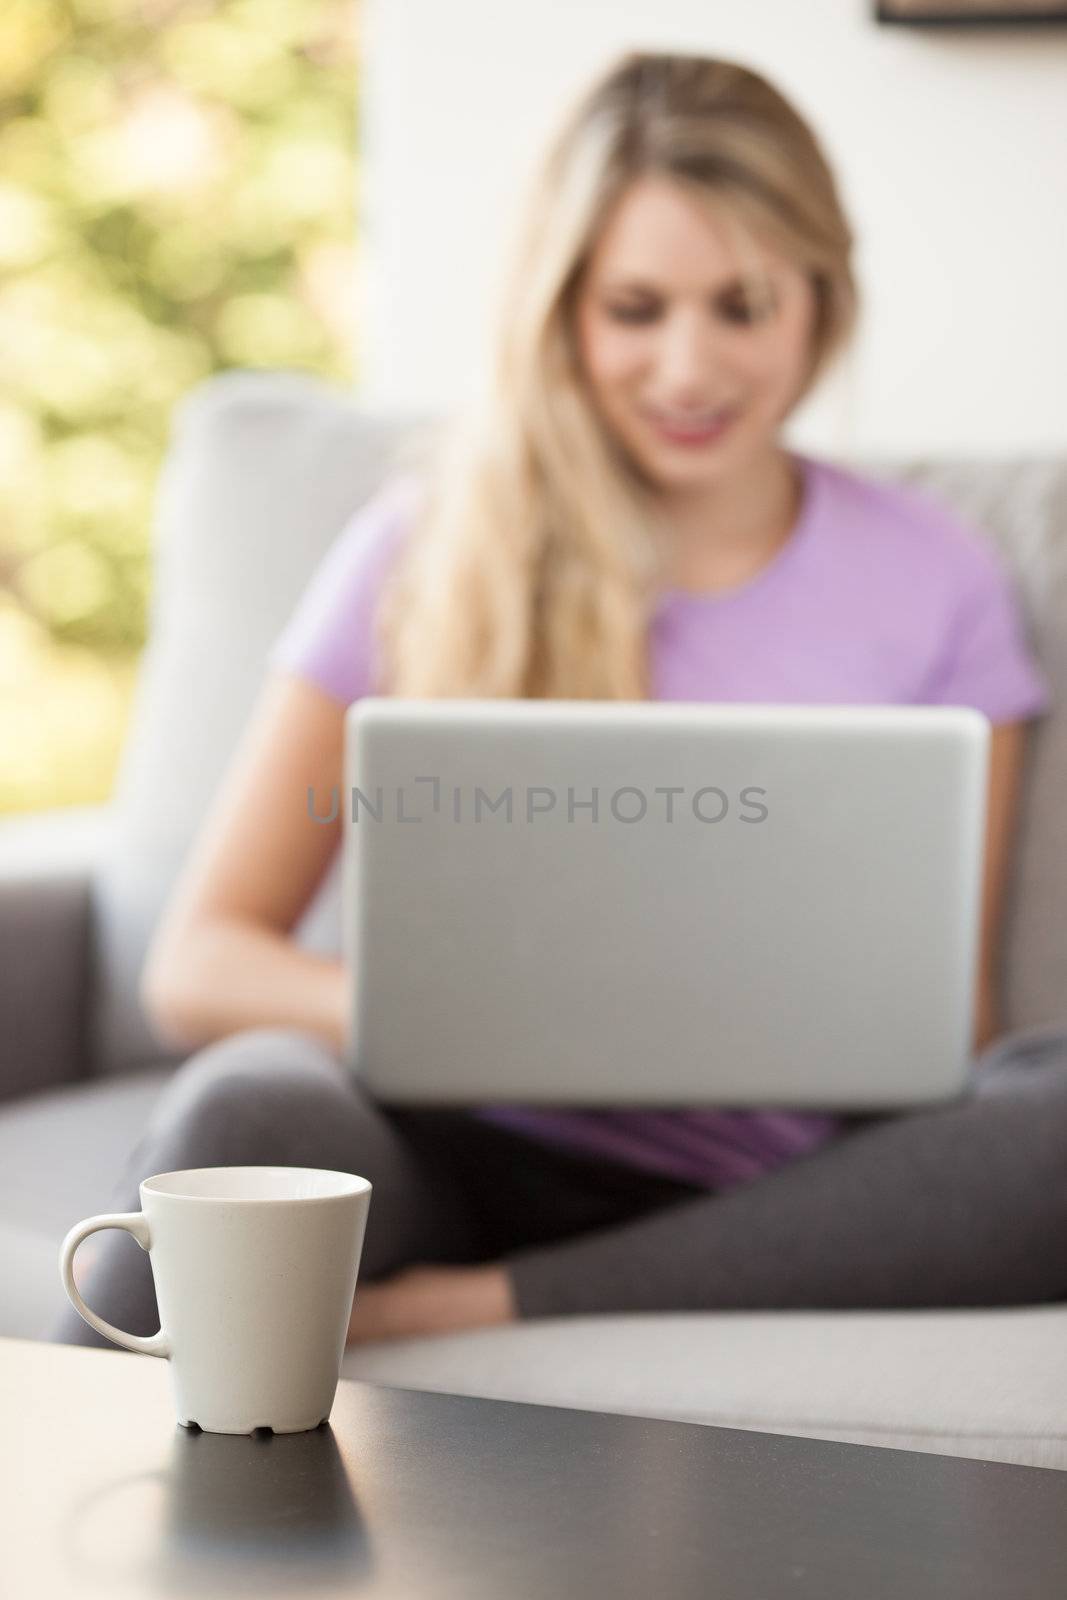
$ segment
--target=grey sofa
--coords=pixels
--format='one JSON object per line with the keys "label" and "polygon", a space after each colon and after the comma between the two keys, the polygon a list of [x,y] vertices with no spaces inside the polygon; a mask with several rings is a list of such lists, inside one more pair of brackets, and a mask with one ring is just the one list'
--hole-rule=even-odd
{"label": "grey sofa", "polygon": [[[381,478],[386,452],[411,419],[368,414],[346,395],[295,374],[232,373],[200,385],[180,407],[158,495],[152,628],[116,793],[108,807],[7,820],[0,832],[0,1335],[38,1339],[61,1302],[56,1247],[73,1221],[108,1207],[111,1186],[175,1060],[154,1041],[137,1004],[136,983],[148,936],[256,691],[268,650],[319,555]],[[360,1348],[346,1353],[344,1375],[410,1386],[765,1429],[1067,1468],[1067,1305],[959,1312],[665,1315],[566,1319]],[[1067,756],[1067,459],[994,462],[858,463],[923,485],[964,512],[1004,549],[1018,577],[1036,647],[1053,681],[1060,705],[1037,729],[1025,778],[1020,841],[1010,896],[1004,976],[1008,1026],[1038,1030],[1064,1020],[1067,971],[1067,813],[1061,796]],[[328,877],[297,934],[311,948],[337,950],[337,871]]]}

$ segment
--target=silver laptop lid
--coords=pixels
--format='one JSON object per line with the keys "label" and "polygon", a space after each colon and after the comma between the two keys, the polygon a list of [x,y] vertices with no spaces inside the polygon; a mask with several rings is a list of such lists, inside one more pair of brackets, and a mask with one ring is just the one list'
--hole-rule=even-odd
{"label": "silver laptop lid", "polygon": [[354,991],[350,1066],[381,1100],[463,1104],[495,1101],[626,1106],[759,1105],[868,1108],[921,1103],[959,1091],[970,1053],[980,899],[989,721],[969,708],[369,699],[351,706],[346,727],[345,935]]}

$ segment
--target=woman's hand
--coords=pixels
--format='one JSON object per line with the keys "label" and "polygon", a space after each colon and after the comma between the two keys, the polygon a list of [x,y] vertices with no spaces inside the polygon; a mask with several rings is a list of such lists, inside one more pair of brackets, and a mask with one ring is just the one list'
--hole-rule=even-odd
{"label": "woman's hand", "polygon": [[518,1320],[510,1279],[505,1269],[492,1263],[471,1267],[417,1265],[404,1270],[389,1279],[357,1286],[346,1345],[448,1333],[476,1327],[499,1325]]}

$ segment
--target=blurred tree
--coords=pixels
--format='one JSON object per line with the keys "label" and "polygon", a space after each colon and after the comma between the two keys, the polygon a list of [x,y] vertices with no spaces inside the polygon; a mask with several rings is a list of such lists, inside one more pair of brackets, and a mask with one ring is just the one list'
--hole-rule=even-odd
{"label": "blurred tree", "polygon": [[[216,370],[235,365],[301,368],[347,384],[355,375],[354,281],[356,74],[356,0],[5,0],[0,17],[0,809],[102,798],[109,787],[132,670],[146,630],[151,505],[173,405],[192,384]],[[53,771],[47,749],[94,719],[73,682],[107,684],[95,699],[101,731],[77,778]]]}

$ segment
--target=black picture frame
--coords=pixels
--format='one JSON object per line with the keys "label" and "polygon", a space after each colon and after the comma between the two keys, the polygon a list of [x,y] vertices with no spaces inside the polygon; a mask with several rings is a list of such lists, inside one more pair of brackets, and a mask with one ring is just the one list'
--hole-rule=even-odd
{"label": "black picture frame", "polygon": [[1050,6],[1041,5],[1039,0],[999,0],[997,7],[990,7],[977,0],[960,0],[960,4],[946,7],[944,0],[930,0],[929,8],[920,0],[917,10],[915,0],[876,0],[874,8],[876,23],[895,26],[947,28],[1004,27],[1027,28],[1067,23],[1067,3]]}

